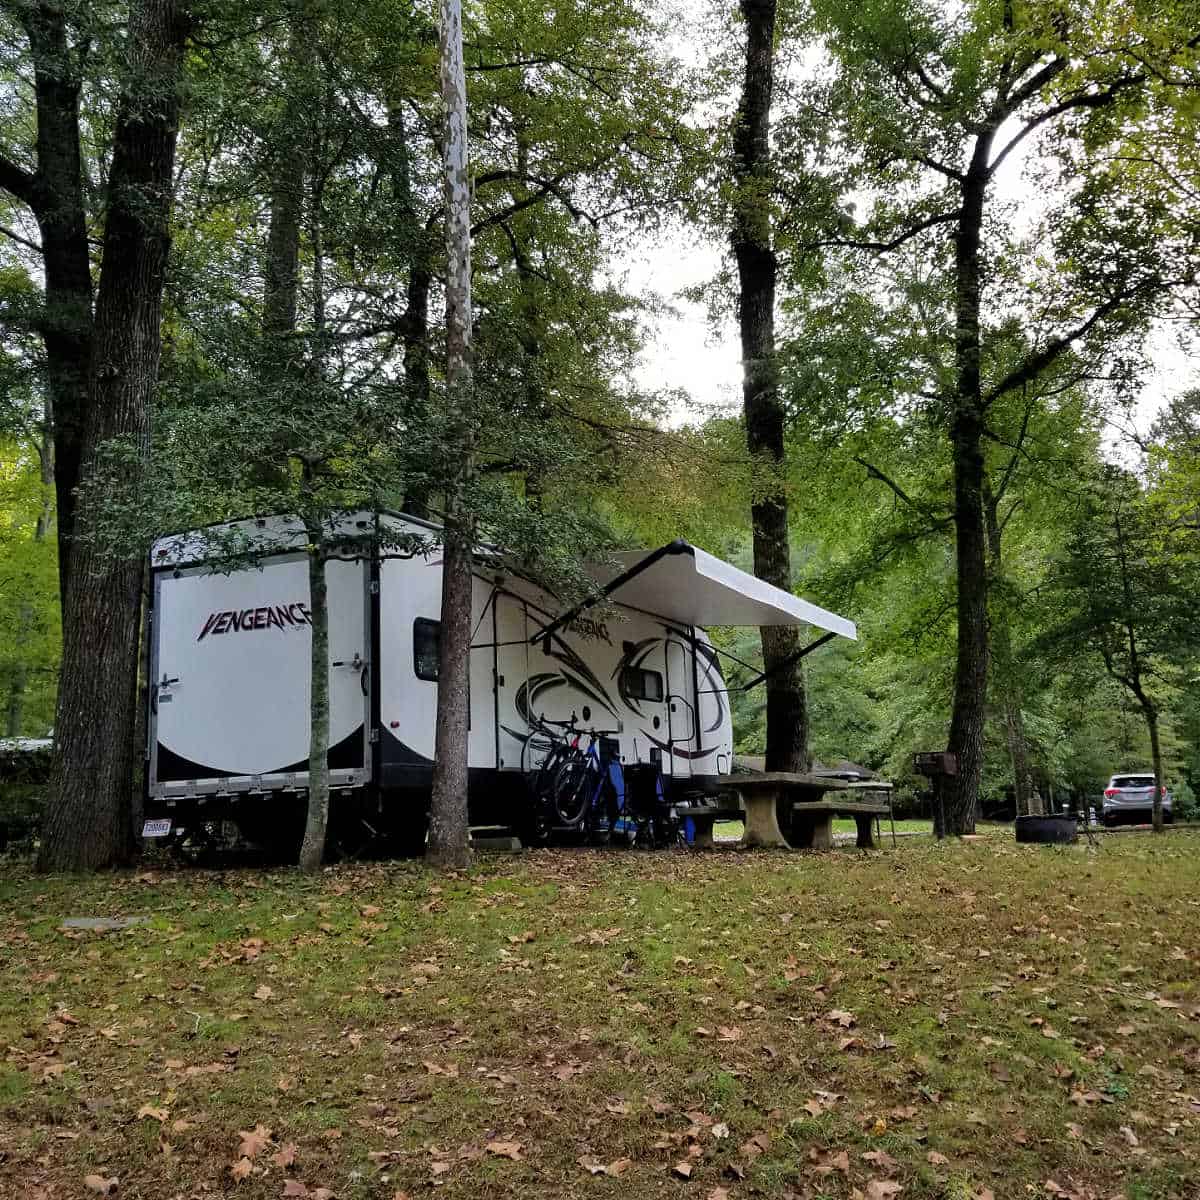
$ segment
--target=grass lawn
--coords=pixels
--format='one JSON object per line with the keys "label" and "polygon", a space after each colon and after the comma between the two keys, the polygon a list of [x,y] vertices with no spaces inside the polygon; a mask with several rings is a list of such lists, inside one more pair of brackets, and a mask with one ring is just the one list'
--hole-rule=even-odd
{"label": "grass lawn", "polygon": [[[895,827],[896,833],[932,833],[932,822],[928,819],[896,819]],[[740,838],[744,827],[740,821],[733,822],[718,822],[714,824],[714,836],[718,838]],[[853,818],[841,818],[835,817],[833,821],[833,831],[835,835],[855,835],[857,827]],[[885,815],[881,821],[882,836],[886,845],[890,845],[891,823]]]}
{"label": "grass lawn", "polygon": [[[841,1198],[1189,1200],[1200,1192],[1200,834],[1106,838],[1100,849],[1018,847],[1001,833],[967,845],[911,839],[881,853],[547,851],[484,859],[466,877],[440,878],[416,864],[336,867],[311,880],[289,873],[153,871],[87,879],[41,878],[8,864],[0,888],[0,1195],[42,1200],[95,1195],[110,1184],[128,1200],[198,1197],[480,1198]],[[59,931],[63,916],[146,915],[149,924],[110,934]]]}

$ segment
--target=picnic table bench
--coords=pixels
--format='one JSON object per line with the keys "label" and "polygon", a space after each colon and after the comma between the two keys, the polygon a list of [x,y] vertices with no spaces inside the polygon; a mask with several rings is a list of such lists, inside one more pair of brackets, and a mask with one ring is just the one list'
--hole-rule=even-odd
{"label": "picnic table bench", "polygon": [[854,816],[857,827],[857,846],[864,848],[873,848],[872,821],[890,812],[886,804],[865,800],[853,793],[844,799],[826,798],[827,793],[851,790],[843,780],[797,773],[773,772],[730,776],[727,787],[737,804],[676,806],[677,815],[691,818],[695,829],[694,846],[712,846],[712,825],[719,820],[743,820],[745,827],[743,844],[747,846],[828,849],[833,847],[832,826],[834,815]]}

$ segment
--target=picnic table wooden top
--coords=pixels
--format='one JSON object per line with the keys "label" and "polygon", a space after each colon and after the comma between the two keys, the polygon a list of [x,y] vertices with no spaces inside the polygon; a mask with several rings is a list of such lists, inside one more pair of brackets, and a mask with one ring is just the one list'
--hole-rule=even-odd
{"label": "picnic table wooden top", "polygon": [[728,786],[735,790],[754,790],[758,789],[783,790],[807,790],[834,791],[847,789],[847,784],[844,780],[816,775],[785,772],[766,772],[739,774],[730,776]]}

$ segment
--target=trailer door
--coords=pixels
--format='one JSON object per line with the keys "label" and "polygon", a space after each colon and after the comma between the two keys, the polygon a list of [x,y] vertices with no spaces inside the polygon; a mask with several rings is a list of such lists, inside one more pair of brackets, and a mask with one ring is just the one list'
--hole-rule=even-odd
{"label": "trailer door", "polygon": [[676,638],[667,638],[664,649],[666,662],[668,726],[671,749],[671,773],[675,778],[691,776],[691,752],[695,747],[697,719],[691,649]]}
{"label": "trailer door", "polygon": [[500,770],[531,770],[540,763],[530,762],[524,748],[531,728],[521,707],[525,698],[524,684],[528,677],[530,648],[527,642],[527,622],[525,604],[519,597],[497,590],[494,601],[495,627],[495,666],[497,765]]}

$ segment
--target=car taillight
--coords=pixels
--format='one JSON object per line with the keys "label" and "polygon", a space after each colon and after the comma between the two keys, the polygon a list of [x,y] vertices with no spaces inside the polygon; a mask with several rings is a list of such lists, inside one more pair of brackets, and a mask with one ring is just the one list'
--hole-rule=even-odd
{"label": "car taillight", "polygon": [[1166,798],[1167,790],[1165,786],[1162,786],[1160,789],[1162,797]]}
{"label": "car taillight", "polygon": [[1104,792],[1104,796],[1108,798],[1115,797],[1118,793],[1118,789],[1114,788],[1106,788]]}

